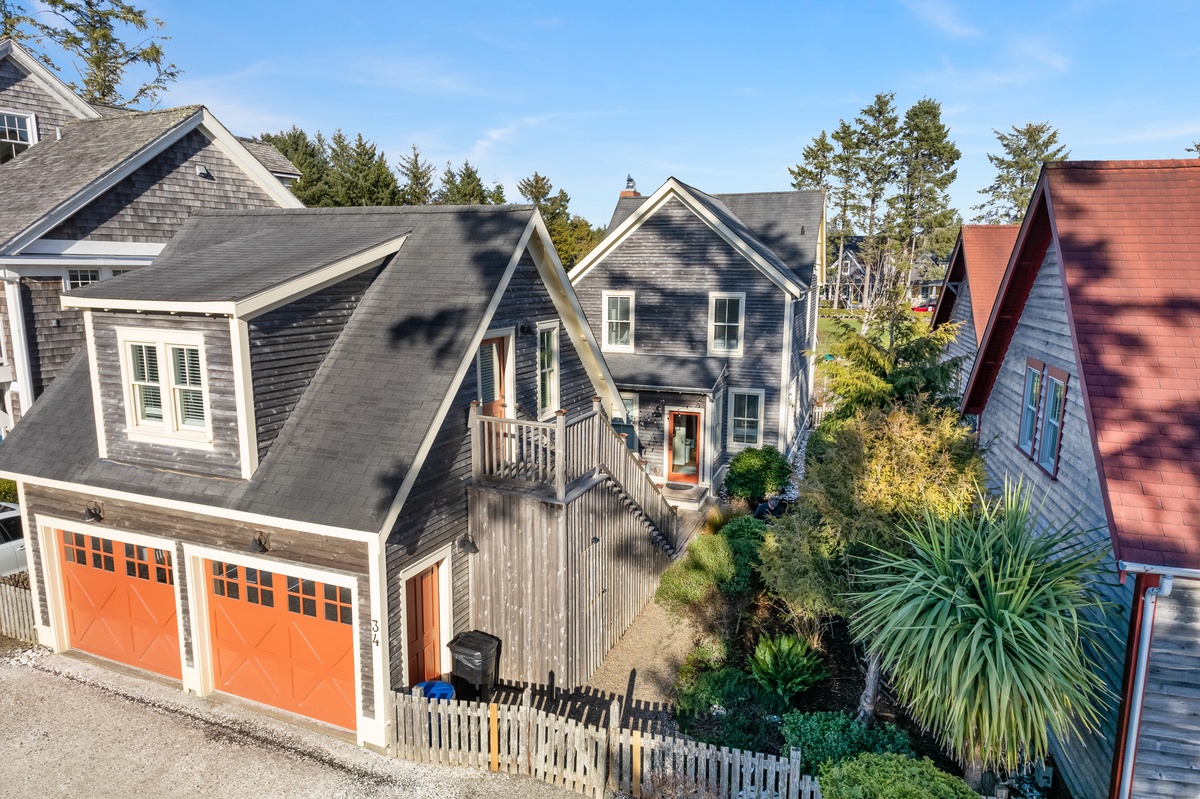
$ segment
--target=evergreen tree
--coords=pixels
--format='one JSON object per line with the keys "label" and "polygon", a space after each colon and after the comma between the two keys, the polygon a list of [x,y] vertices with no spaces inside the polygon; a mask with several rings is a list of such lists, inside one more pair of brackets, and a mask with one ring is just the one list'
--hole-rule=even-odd
{"label": "evergreen tree", "polygon": [[503,188],[498,182],[490,188],[485,186],[476,168],[464,159],[462,167],[456,172],[449,161],[441,177],[441,186],[436,197],[436,204],[451,205],[503,204],[505,200]]}
{"label": "evergreen tree", "polygon": [[[885,271],[888,265],[885,217],[888,207],[886,202],[897,174],[899,155],[900,123],[894,104],[894,92],[877,94],[872,103],[863,109],[855,120],[858,143],[858,160],[861,188],[860,226],[864,235],[860,251],[866,272],[863,291],[864,303],[869,311],[875,297],[881,294],[880,286],[888,276]],[[869,322],[865,316],[864,329]]]}
{"label": "evergreen tree", "polygon": [[434,179],[437,170],[432,164],[422,161],[417,146],[413,143],[411,156],[400,156],[399,178],[402,182],[399,191],[399,205],[427,205],[433,203],[435,198]]}
{"label": "evergreen tree", "polygon": [[384,153],[378,151],[374,144],[364,139],[359,133],[352,144],[339,128],[330,141],[329,154],[330,169],[328,178],[331,204],[337,206],[388,206],[397,204],[399,188],[395,176],[387,164]]}
{"label": "evergreen tree", "polygon": [[535,171],[533,175],[518,182],[518,190],[522,197],[535,205],[546,224],[557,252],[565,268],[569,270],[584,256],[593,249],[603,236],[603,229],[593,228],[587,220],[580,216],[569,214],[569,195],[561,188],[556,194],[550,180]]}
{"label": "evergreen tree", "polygon": [[7,39],[17,42],[38,42],[36,23],[22,4],[8,0],[0,0],[0,40]]}
{"label": "evergreen tree", "polygon": [[788,169],[793,179],[792,186],[798,190],[820,190],[828,192],[832,189],[831,178],[835,149],[824,129],[814,140],[802,150],[802,162]]}
{"label": "evergreen tree", "polygon": [[[120,0],[42,0],[47,12],[62,25],[34,22],[36,29],[80,62],[79,67],[82,82],[69,84],[86,102],[124,106],[144,103],[153,104],[182,71],[167,60],[162,45],[169,37],[158,35],[149,35],[136,42],[127,41],[119,36],[118,29],[133,31],[136,36],[150,29],[161,30],[166,26],[162,20],[147,16],[146,12]],[[135,67],[149,68],[152,76],[126,96],[121,88],[126,72]]]}
{"label": "evergreen tree", "polygon": [[827,237],[830,247],[837,246],[834,303],[834,309],[839,307],[841,296],[842,261],[847,239],[855,234],[854,219],[860,214],[861,202],[858,194],[862,176],[859,155],[859,137],[854,128],[843,119],[831,135],[836,148],[830,159],[831,202],[833,213]]}
{"label": "evergreen tree", "polygon": [[988,200],[972,209],[981,212],[974,221],[992,224],[1020,223],[1028,206],[1043,163],[1063,160],[1070,155],[1066,147],[1058,144],[1058,131],[1046,123],[1029,123],[1019,128],[1014,125],[1010,134],[994,130],[1003,151],[1000,155],[988,154],[988,159],[998,172],[992,184],[978,193],[988,196]]}
{"label": "evergreen tree", "polygon": [[261,140],[275,146],[301,173],[301,177],[289,186],[294,195],[308,207],[328,206],[333,204],[330,194],[328,145],[320,132],[312,139],[299,126],[293,125],[291,129],[274,134],[265,133],[260,136]]}
{"label": "evergreen tree", "polygon": [[1198,156],[1200,156],[1200,141],[1195,141],[1197,142],[1193,142],[1192,146],[1185,148],[1185,152],[1189,152],[1194,153]]}
{"label": "evergreen tree", "polygon": [[962,154],[949,137],[949,130],[942,121],[940,103],[924,97],[907,111],[901,131],[898,150],[897,191],[889,200],[897,242],[901,248],[901,265],[913,265],[919,252],[931,246],[936,231],[950,226],[957,214],[950,206],[948,188],[957,176],[956,164]]}

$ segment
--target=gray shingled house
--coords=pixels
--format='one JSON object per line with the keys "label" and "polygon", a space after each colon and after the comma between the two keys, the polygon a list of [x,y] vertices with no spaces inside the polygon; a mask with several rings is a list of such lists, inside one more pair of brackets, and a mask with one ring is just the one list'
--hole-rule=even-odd
{"label": "gray shingled house", "polygon": [[[1087,614],[1109,629],[1086,653],[1115,698],[1102,713],[1099,729],[1052,743],[1057,771],[1073,796],[1117,799],[1200,796],[1200,469],[1200,285],[1195,277],[1200,249],[1200,161],[1063,162],[1045,165],[1003,273],[994,307],[981,318],[987,320],[964,400],[964,411],[975,415],[992,486],[1020,477],[1031,490],[1047,526],[1076,525],[1085,544],[1104,556],[1096,585],[1110,605]],[[971,273],[970,295],[974,303],[978,283]]]}
{"label": "gray shingled house", "polygon": [[202,214],[188,220],[151,267],[64,294],[63,305],[80,313],[87,341],[0,449],[0,473],[18,482],[25,519],[39,639],[56,650],[75,649],[165,676],[191,692],[233,694],[352,731],[363,744],[387,745],[392,691],[450,671],[447,643],[455,633],[477,628],[501,638],[501,678],[572,685],[586,678],[651,595],[676,539],[675,516],[608,421],[621,400],[537,211],[521,205],[417,208],[270,210]]}
{"label": "gray shingled house", "polygon": [[0,194],[6,210],[0,218],[0,393],[0,430],[9,430],[84,343],[81,314],[61,307],[58,298],[64,290],[83,286],[150,264],[187,217],[195,210],[301,206],[283,184],[298,174],[273,146],[234,137],[205,109],[198,106],[145,113],[88,104],[72,93],[52,72],[14,42],[0,40]]}
{"label": "gray shingled house", "polygon": [[683,506],[697,507],[721,482],[731,456],[745,447],[772,445],[785,452],[794,446],[809,416],[818,301],[825,249],[823,192],[790,192],[708,195],[671,177],[654,194],[643,198],[631,185],[620,197],[605,239],[572,271],[572,281],[626,403],[628,420],[635,426],[641,454],[652,476]]}

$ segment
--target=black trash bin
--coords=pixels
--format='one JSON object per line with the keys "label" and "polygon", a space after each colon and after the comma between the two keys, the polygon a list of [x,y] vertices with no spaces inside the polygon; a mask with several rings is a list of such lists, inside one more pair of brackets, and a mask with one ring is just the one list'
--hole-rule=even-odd
{"label": "black trash bin", "polygon": [[498,678],[500,639],[480,631],[468,631],[455,636],[449,644],[452,660],[452,682],[459,697],[484,702],[489,701]]}

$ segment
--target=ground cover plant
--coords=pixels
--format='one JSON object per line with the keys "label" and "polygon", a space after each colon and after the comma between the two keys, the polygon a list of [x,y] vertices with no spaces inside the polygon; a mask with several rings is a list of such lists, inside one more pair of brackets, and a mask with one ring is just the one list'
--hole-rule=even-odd
{"label": "ground cover plant", "polygon": [[906,732],[889,723],[881,723],[869,728],[855,719],[850,713],[822,711],[812,712],[791,711],[782,718],[782,732],[786,745],[785,753],[798,748],[801,754],[801,771],[806,774],[815,774],[824,766],[843,762],[864,753],[913,755],[910,739]]}
{"label": "ground cover plant", "polygon": [[852,759],[823,767],[819,773],[822,797],[826,799],[979,799],[979,795],[962,780],[939,770],[930,759],[913,759],[901,755],[866,753]]}

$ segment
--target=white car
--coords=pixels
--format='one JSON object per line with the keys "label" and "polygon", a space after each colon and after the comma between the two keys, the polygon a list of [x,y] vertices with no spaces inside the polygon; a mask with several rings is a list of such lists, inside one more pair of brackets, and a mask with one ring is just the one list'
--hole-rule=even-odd
{"label": "white car", "polygon": [[0,502],[0,578],[27,570],[26,545],[23,530],[20,506],[7,502]]}

